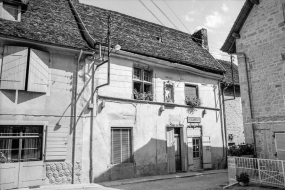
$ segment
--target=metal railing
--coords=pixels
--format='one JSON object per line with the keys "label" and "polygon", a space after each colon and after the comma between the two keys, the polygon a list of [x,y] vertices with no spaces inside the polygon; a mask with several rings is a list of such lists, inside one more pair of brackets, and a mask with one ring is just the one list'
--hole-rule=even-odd
{"label": "metal railing", "polygon": [[251,182],[258,183],[266,185],[271,186],[285,187],[285,182],[284,177],[285,179],[285,171],[284,169],[285,161],[281,160],[261,159],[254,158],[238,157],[234,157],[234,163],[236,170],[236,175],[238,175],[243,172],[246,172],[249,176]]}

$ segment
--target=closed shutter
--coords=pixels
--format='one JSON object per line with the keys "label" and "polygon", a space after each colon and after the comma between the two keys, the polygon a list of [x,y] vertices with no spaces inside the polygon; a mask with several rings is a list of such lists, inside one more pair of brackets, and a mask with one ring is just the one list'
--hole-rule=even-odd
{"label": "closed shutter", "polygon": [[125,129],[113,128],[115,129],[111,129],[111,160],[112,164],[124,163],[128,163],[131,162],[131,129]]}
{"label": "closed shutter", "polygon": [[66,159],[67,149],[67,139],[69,128],[64,126],[59,127],[59,128],[56,126],[48,126],[47,128],[46,147],[46,151],[45,160],[64,160]]}
{"label": "closed shutter", "polygon": [[27,91],[37,92],[41,92],[46,93],[47,91],[48,85],[49,71],[48,73],[49,57],[49,53],[33,49],[30,49],[30,57],[29,70],[28,87]]}
{"label": "closed shutter", "polygon": [[185,97],[190,97],[188,98],[192,99],[197,97],[197,86],[192,86],[186,85],[185,88]]}
{"label": "closed shutter", "polygon": [[277,133],[275,134],[276,148],[277,156],[278,160],[285,160],[285,133]]}
{"label": "closed shutter", "polygon": [[26,74],[28,55],[28,48],[24,47],[12,46],[6,46],[4,47],[4,51],[3,64],[1,70],[0,89],[19,90],[25,90]]}
{"label": "closed shutter", "polygon": [[211,169],[212,167],[211,149],[210,137],[204,136],[202,138],[203,154],[203,168],[206,169]]}

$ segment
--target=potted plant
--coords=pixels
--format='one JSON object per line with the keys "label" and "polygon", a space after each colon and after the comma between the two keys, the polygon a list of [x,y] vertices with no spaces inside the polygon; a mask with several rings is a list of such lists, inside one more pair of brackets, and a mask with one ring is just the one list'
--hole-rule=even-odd
{"label": "potted plant", "polygon": [[151,92],[149,90],[147,93],[145,92],[142,93],[137,91],[138,90],[134,89],[134,93],[132,94],[134,94],[134,98],[138,100],[142,100],[153,101],[153,96]]}
{"label": "potted plant", "polygon": [[249,176],[246,172],[242,172],[240,175],[236,175],[236,179],[241,186],[247,186],[248,185],[250,181]]}
{"label": "potted plant", "polygon": [[190,106],[191,107],[197,107],[201,105],[201,99],[197,97],[192,98],[187,96],[186,96],[185,100],[186,104]]}

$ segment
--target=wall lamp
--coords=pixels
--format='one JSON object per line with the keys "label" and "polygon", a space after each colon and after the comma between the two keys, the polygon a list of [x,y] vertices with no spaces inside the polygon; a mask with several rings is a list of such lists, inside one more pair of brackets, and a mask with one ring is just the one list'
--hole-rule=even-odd
{"label": "wall lamp", "polygon": [[166,111],[165,110],[165,106],[163,105],[162,104],[160,108],[160,112]]}

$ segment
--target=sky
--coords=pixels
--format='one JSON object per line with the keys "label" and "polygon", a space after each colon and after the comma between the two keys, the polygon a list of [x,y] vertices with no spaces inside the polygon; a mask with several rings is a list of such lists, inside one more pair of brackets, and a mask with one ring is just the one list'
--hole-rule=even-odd
{"label": "sky", "polygon": [[215,58],[230,61],[230,57],[228,54],[224,53],[219,50],[222,46],[245,1],[246,0],[78,0],[82,3],[91,5],[106,9],[115,11],[151,22],[192,34],[194,32],[202,28],[206,28],[208,32],[209,51]]}

